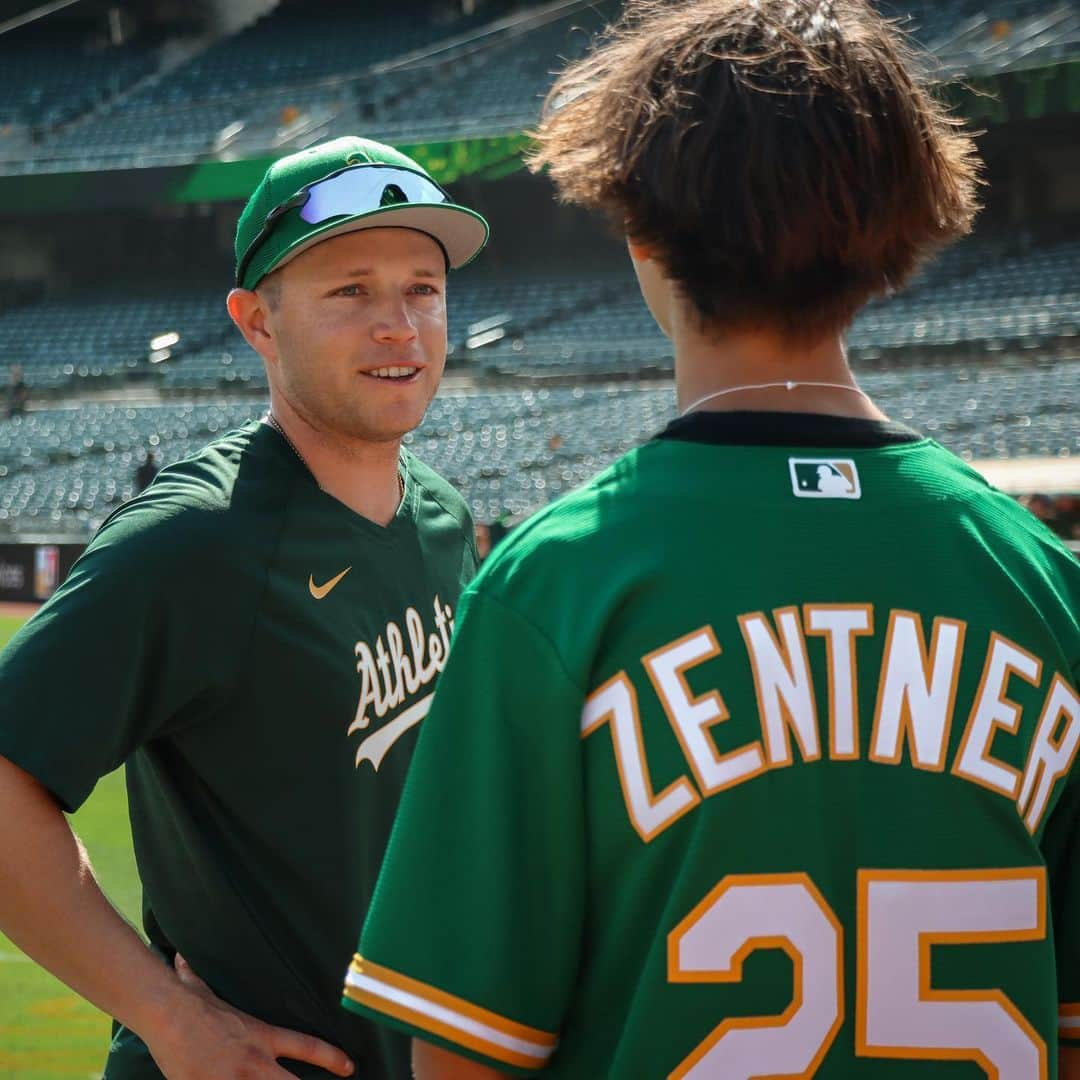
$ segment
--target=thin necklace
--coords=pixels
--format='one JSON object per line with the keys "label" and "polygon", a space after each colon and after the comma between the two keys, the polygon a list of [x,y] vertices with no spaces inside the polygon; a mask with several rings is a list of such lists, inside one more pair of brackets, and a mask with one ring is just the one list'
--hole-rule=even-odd
{"label": "thin necklace", "polygon": [[[272,412],[268,411],[265,418],[268,425],[278,432],[298,459],[314,478],[314,474],[306,460],[296,447]],[[399,503],[404,500],[405,490],[404,481],[399,470],[397,474],[399,497]]]}
{"label": "thin necklace", "polygon": [[715,398],[741,391],[781,388],[791,391],[798,387],[809,387],[845,390],[858,394],[869,401],[868,395],[856,386],[828,382],[810,381],[789,381],[741,385],[713,392],[695,401],[679,414],[685,416],[707,402]]}

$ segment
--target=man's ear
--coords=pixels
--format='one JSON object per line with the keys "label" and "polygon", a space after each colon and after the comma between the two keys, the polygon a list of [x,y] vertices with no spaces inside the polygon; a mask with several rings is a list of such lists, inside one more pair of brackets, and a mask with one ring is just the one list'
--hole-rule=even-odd
{"label": "man's ear", "polygon": [[651,248],[647,245],[638,243],[627,238],[627,246],[631,259],[638,263],[649,261],[653,259],[653,253]]}
{"label": "man's ear", "polygon": [[268,362],[277,361],[277,344],[269,318],[270,312],[266,300],[253,290],[234,288],[228,295],[226,305],[229,315],[249,345],[259,353],[262,358]]}

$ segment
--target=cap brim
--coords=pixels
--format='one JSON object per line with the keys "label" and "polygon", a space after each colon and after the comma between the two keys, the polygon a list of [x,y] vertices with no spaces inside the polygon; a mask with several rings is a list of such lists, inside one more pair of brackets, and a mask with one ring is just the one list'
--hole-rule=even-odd
{"label": "cap brim", "polygon": [[288,248],[262,273],[267,274],[284,265],[312,246],[339,235],[362,230],[383,227],[408,228],[427,234],[443,247],[451,269],[461,268],[473,260],[488,242],[489,227],[485,219],[470,209],[450,204],[420,204],[400,203],[346,218],[339,218],[304,236]]}

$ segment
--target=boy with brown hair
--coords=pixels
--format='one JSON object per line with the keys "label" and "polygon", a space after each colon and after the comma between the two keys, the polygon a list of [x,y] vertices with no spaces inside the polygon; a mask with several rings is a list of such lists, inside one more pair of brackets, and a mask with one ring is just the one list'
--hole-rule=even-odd
{"label": "boy with brown hair", "polygon": [[913,78],[903,42],[888,22],[857,0],[699,0],[634,4],[597,49],[557,81],[535,154],[566,199],[606,211],[624,232],[647,305],[673,342],[680,416],[662,434],[514,532],[466,593],[448,666],[422,733],[379,884],[345,987],[345,1006],[412,1034],[418,1080],[542,1074],[570,1078],[914,1077],[947,1080],[961,1063],[1004,1080],[1033,1080],[1057,1074],[1059,1041],[1080,1035],[1080,955],[1077,750],[1080,745],[1080,568],[1051,533],[940,446],[887,418],[854,381],[842,335],[862,304],[903,284],[924,255],[968,229],[975,211],[976,161],[972,142]]}

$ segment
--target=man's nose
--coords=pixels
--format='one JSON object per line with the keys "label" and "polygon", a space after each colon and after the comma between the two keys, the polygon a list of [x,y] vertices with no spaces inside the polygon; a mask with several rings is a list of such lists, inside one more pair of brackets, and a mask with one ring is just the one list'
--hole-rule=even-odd
{"label": "man's nose", "polygon": [[373,331],[376,340],[387,343],[405,343],[417,338],[417,329],[411,319],[407,307],[402,301],[389,302],[381,307]]}

